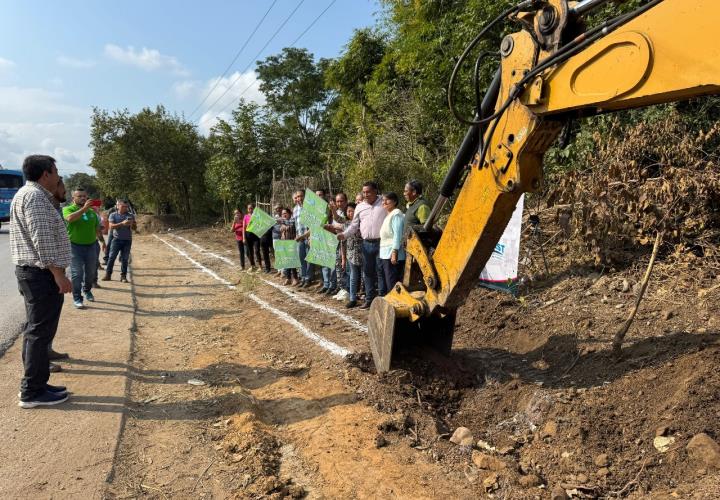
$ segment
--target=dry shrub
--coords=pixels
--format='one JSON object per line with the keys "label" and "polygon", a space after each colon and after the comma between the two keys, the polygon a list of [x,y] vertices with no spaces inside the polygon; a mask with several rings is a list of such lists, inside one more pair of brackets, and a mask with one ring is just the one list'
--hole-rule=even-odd
{"label": "dry shrub", "polygon": [[709,130],[697,132],[674,110],[668,117],[655,122],[638,124],[622,134],[613,134],[609,140],[595,133],[596,152],[586,154],[587,169],[574,171],[560,177],[548,199],[548,205],[563,203],[569,205],[557,211],[559,217],[570,215],[572,233],[591,253],[597,264],[616,263],[628,257],[628,253],[637,250],[637,244],[650,246],[657,231],[665,232],[665,241],[674,245],[676,254],[691,252],[699,257],[719,258],[718,247],[720,240],[720,172],[717,148],[720,143],[720,125],[716,122]]}

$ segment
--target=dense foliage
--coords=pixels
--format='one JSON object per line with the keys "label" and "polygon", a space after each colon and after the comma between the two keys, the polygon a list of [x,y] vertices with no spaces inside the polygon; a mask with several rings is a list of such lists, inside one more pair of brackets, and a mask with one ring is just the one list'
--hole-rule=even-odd
{"label": "dense foliage", "polygon": [[[156,211],[169,207],[187,219],[210,211],[217,215],[258,196],[268,197],[272,179],[310,176],[354,194],[366,178],[379,180],[383,189],[399,191],[410,177],[424,181],[432,196],[452,159],[466,128],[454,118],[447,107],[447,84],[458,57],[479,30],[509,4],[490,0],[451,0],[417,1],[380,0],[383,14],[377,26],[355,31],[338,59],[317,61],[306,49],[288,48],[257,63],[256,71],[267,100],[263,107],[241,100],[229,120],[219,122],[206,138],[199,135],[194,125],[159,108],[138,113],[94,111],[92,142],[99,185],[107,195],[126,194]],[[644,123],[673,119],[679,126],[672,129],[693,138],[714,127],[718,118],[718,99],[704,99],[576,121],[567,128],[568,144],[554,146],[546,156],[549,194],[555,181],[564,179],[566,173],[589,174],[611,156],[609,148],[621,148],[626,136],[634,140],[639,134],[660,133],[663,127],[637,128]],[[475,110],[474,59],[483,49],[495,52],[504,33],[517,30],[519,26],[501,22],[479,46],[458,76],[457,107],[462,114],[471,117]],[[589,20],[590,24],[641,5],[644,0],[634,0],[609,4]],[[492,54],[479,65],[478,88],[485,89],[499,61]],[[681,163],[686,157],[676,156],[672,161]],[[568,199],[569,190],[562,188],[563,196]]]}

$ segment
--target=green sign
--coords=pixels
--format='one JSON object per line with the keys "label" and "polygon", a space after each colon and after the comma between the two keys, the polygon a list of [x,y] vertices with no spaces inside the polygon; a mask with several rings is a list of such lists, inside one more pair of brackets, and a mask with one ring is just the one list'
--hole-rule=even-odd
{"label": "green sign", "polygon": [[306,261],[328,268],[334,268],[336,260],[336,251],[338,244],[337,236],[323,229],[316,229],[311,230],[310,243],[310,250],[306,257]]}
{"label": "green sign", "polygon": [[299,268],[301,265],[298,250],[298,244],[293,240],[274,240],[273,244],[275,255],[275,269],[284,269]]}
{"label": "green sign", "polygon": [[252,215],[246,230],[253,233],[259,237],[262,237],[270,228],[276,224],[276,222],[274,218],[259,208],[255,208]]}
{"label": "green sign", "polygon": [[312,230],[319,229],[327,222],[327,202],[312,191],[306,188],[304,200],[300,217],[300,223]]}

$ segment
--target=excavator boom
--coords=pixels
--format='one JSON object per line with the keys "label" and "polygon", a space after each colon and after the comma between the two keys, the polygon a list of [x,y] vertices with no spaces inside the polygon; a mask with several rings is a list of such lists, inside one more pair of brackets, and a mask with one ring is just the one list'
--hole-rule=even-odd
{"label": "excavator boom", "polygon": [[[542,157],[558,135],[568,117],[592,115],[720,93],[720,49],[713,36],[720,11],[718,0],[653,0],[632,12],[583,31],[581,15],[605,1],[527,0],[513,14],[531,28],[504,37],[500,49],[499,87],[493,113],[481,121],[485,135],[476,137],[474,157],[461,157],[455,162],[464,168],[465,179],[443,232],[431,228],[432,222],[409,233],[407,244],[408,257],[404,281],[384,297],[376,299],[371,306],[369,325],[370,341],[377,372],[389,371],[401,336],[411,343],[424,341],[449,354],[456,309],[465,301],[501,236],[522,193],[539,191],[543,183]],[[463,145],[473,144],[472,128]],[[440,201],[449,197],[446,181]],[[460,176],[451,171],[453,188]]]}

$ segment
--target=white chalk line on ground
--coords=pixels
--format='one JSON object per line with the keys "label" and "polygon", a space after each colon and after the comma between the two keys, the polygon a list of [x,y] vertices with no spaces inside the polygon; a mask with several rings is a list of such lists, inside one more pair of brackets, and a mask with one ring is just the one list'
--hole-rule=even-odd
{"label": "white chalk line on ground", "polygon": [[310,330],[289,314],[275,308],[252,293],[247,295],[258,304],[262,308],[271,312],[284,321],[292,325],[302,333],[306,337],[312,340],[321,347],[336,355],[344,357],[352,353],[348,350],[328,340]]}
{"label": "white chalk line on ground", "polygon": [[[343,358],[352,352],[344,348],[310,330],[288,313],[273,307],[269,304],[251,293],[247,295],[262,308],[271,312],[279,318],[295,327],[302,335],[311,340],[324,349]],[[218,281],[225,285],[230,289],[237,289],[232,284],[190,257],[187,253],[171,244],[158,236],[154,235],[155,238],[164,243],[180,255],[184,257],[200,270],[208,274]]]}
{"label": "white chalk line on ground", "polygon": [[204,272],[208,274],[226,286],[231,289],[235,289],[236,287],[226,280],[222,278],[212,271],[190,257],[187,253],[171,244],[162,238],[156,235],[153,235],[155,238],[164,243],[175,251],[179,254],[184,257],[192,263],[195,267]]}
{"label": "white chalk line on ground", "polygon": [[[287,287],[270,281],[265,279],[260,276],[255,276],[260,280],[282,292],[293,300],[303,305],[308,306],[325,313],[336,317],[342,320],[351,326],[365,333],[369,332],[367,326],[354,318],[330,307],[309,301],[297,296],[292,290]],[[231,266],[237,266],[237,263],[223,256],[218,255],[205,249],[188,239],[178,235],[173,235],[174,237],[186,242],[202,253],[215,258],[221,260]]]}

